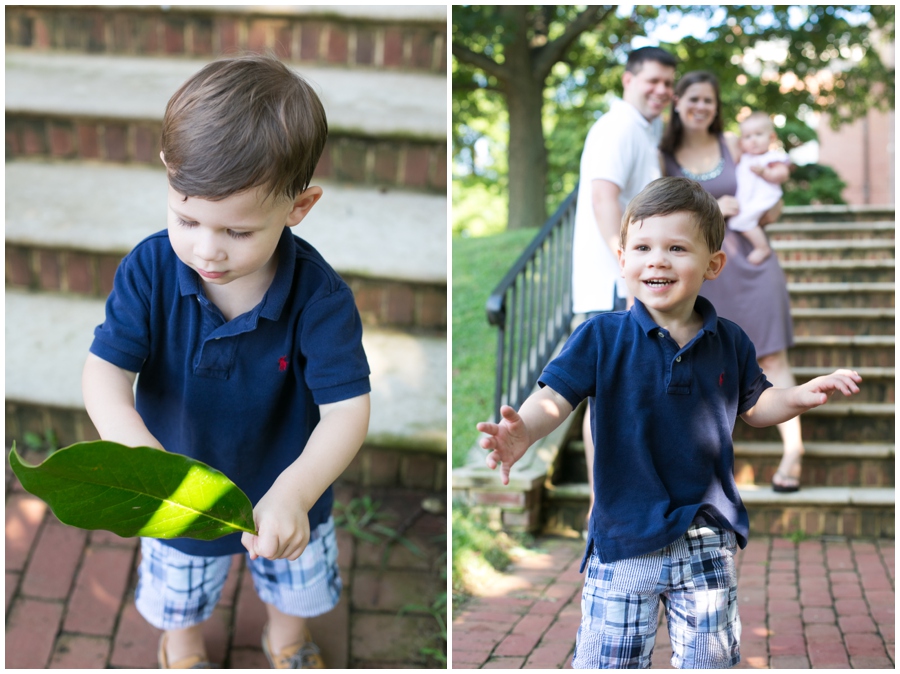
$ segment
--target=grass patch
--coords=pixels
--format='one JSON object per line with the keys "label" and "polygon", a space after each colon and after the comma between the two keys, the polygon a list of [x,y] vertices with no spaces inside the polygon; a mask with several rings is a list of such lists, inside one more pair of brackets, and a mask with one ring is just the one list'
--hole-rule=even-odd
{"label": "grass patch", "polygon": [[537,229],[525,229],[477,238],[453,237],[452,248],[452,379],[453,396],[451,452],[453,468],[464,465],[467,453],[477,438],[475,424],[490,418],[493,401],[496,356],[497,330],[488,324],[485,309],[486,302],[491,292],[535,235]]}
{"label": "grass patch", "polygon": [[455,505],[452,510],[452,588],[454,596],[454,610],[458,609],[466,597],[490,587],[494,578],[509,566],[512,560],[512,554],[520,555],[526,553],[526,547],[534,543],[533,539],[526,534],[512,535],[502,531],[496,531],[489,526],[484,515],[465,506]]}

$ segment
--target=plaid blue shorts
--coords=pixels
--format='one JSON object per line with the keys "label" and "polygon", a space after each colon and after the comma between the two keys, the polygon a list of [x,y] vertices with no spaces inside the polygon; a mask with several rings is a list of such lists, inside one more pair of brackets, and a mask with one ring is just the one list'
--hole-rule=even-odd
{"label": "plaid blue shorts", "polygon": [[[135,596],[136,609],[152,626],[165,630],[187,628],[209,619],[219,599],[234,556],[207,557],[188,555],[151,538],[141,538],[142,559],[139,568],[139,581]],[[333,518],[311,530],[311,541],[296,561],[263,559],[247,560],[257,593],[262,600],[288,615],[311,617],[326,613],[336,606],[343,586],[337,564],[337,547]]]}
{"label": "plaid blue shorts", "polygon": [[741,662],[739,646],[741,627],[738,611],[735,562],[736,538],[734,532],[714,527],[694,525],[684,535],[668,546],[652,553],[607,564],[601,563],[593,549],[589,560],[582,598],[582,620],[578,631],[572,665],[577,669],[626,668],[649,668],[656,636],[660,598],[664,604],[673,654],[671,661],[674,668],[730,668]]}

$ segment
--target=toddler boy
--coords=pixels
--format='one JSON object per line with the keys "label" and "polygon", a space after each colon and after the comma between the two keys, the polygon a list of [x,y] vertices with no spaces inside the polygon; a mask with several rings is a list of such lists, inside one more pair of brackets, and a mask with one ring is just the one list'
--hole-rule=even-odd
{"label": "toddler boy", "polygon": [[724,219],[715,200],[696,182],[683,178],[665,177],[652,182],[631,201],[623,217],[618,255],[622,274],[636,302],[629,311],[600,314],[579,326],[540,377],[541,389],[527,399],[518,412],[504,405],[500,423],[478,423],[489,468],[500,464],[502,482],[507,485],[510,468],[532,444],[559,426],[581,400],[590,397],[591,424],[595,445],[594,480],[595,499],[582,571],[588,565],[582,600],[582,615],[573,662],[575,668],[649,668],[655,637],[660,597],[665,604],[675,668],[724,668],[738,664],[740,631],[733,554],[747,543],[748,518],[733,478],[732,429],[738,414],[753,426],[771,426],[826,402],[832,392],[857,393],[860,376],[846,369],[788,389],[772,388],[758,366],[753,344],[735,323],[717,317],[714,307],[697,293],[704,281],[716,279],[727,259],[720,247],[724,237]]}
{"label": "toddler boy", "polygon": [[169,181],[167,229],[145,239],[122,261],[84,369],[83,390],[86,409],[102,438],[131,446],[149,446],[190,456],[221,470],[250,497],[258,536],[233,534],[213,541],[144,539],[135,606],[148,622],[164,631],[159,646],[159,668],[210,668],[200,629],[220,597],[233,554],[247,550],[254,584],[269,613],[261,644],[274,668],[324,668],[305,621],[336,606],[341,589],[333,521],[331,485],[355,456],[366,436],[369,414],[369,369],[361,341],[361,323],[350,289],[312,246],[291,233],[321,197],[322,189],[308,185],[327,138],[327,122],[319,98],[306,82],[274,58],[249,56],[213,61],[188,80],[167,103],[160,146]]}
{"label": "toddler boy", "polygon": [[759,223],[760,218],[779,202],[783,193],[780,185],[789,175],[785,170],[774,170],[776,164],[790,164],[788,154],[769,148],[776,139],[773,123],[767,114],[757,111],[748,116],[740,125],[741,131],[740,145],[742,153],[736,168],[737,190],[735,196],[739,203],[740,212],[728,220],[728,228],[740,232],[754,248],[747,255],[748,262],[759,265],[772,253],[768,239]]}

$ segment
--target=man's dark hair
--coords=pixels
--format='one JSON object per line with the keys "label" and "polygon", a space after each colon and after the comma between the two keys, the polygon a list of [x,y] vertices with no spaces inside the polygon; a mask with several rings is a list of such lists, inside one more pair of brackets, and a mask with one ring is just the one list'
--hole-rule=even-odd
{"label": "man's dark hair", "polygon": [[634,74],[638,73],[646,62],[650,61],[657,62],[663,65],[675,68],[678,63],[676,57],[669,52],[659,47],[653,47],[647,46],[631,51],[626,62],[626,71]]}
{"label": "man's dark hair", "polygon": [[168,102],[162,126],[161,143],[171,187],[185,196],[219,200],[250,188],[264,186],[267,196],[292,198],[307,189],[325,144],[328,128],[323,106],[312,87],[291,69],[271,56],[248,55],[214,61],[187,80]]}

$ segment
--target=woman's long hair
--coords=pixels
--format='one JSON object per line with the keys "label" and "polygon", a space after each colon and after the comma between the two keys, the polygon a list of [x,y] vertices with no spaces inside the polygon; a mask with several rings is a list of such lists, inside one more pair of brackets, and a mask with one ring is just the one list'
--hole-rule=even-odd
{"label": "woman's long hair", "polygon": [[[722,135],[723,125],[721,115],[721,101],[719,84],[716,76],[707,71],[692,71],[682,76],[675,88],[674,94],[676,98],[680,99],[688,88],[696,83],[708,83],[714,88],[716,102],[716,114],[709,128],[709,133],[716,136]],[[680,147],[683,135],[683,124],[673,102],[669,121],[660,144],[660,151],[671,155]]]}

